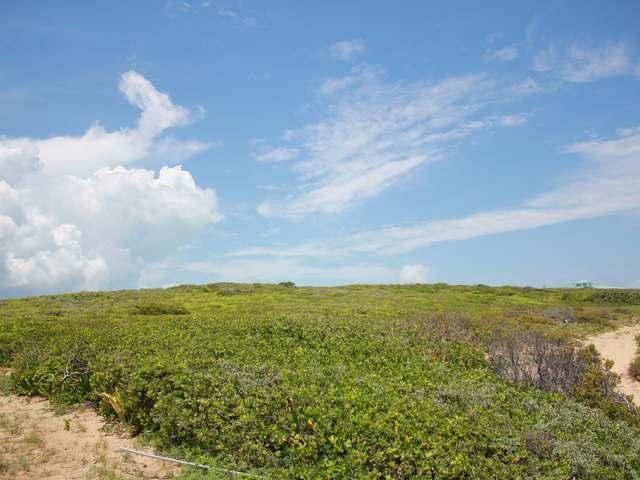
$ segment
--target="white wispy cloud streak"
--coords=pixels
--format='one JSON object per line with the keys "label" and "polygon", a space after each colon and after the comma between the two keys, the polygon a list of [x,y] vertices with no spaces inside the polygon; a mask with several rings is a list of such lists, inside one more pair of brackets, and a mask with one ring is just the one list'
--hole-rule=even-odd
{"label": "white wispy cloud streak", "polygon": [[332,56],[338,59],[347,61],[352,59],[359,55],[363,54],[366,50],[366,44],[362,38],[355,38],[355,39],[339,41],[333,44],[329,47],[329,51]]}
{"label": "white wispy cloud streak", "polygon": [[631,73],[631,66],[629,50],[625,43],[618,43],[596,46],[573,43],[562,50],[551,45],[536,54],[533,61],[533,68],[540,72],[548,72],[565,81],[579,83],[591,82],[613,76]]}
{"label": "white wispy cloud streak", "polygon": [[510,45],[497,49],[489,48],[485,51],[484,56],[485,59],[491,61],[497,61],[508,62],[516,59],[519,55],[519,48],[515,45]]}
{"label": "white wispy cloud streak", "polygon": [[619,130],[615,138],[581,142],[566,147],[563,152],[583,156],[586,165],[573,176],[571,180],[516,207],[475,213],[466,217],[422,222],[407,226],[392,226],[355,233],[333,241],[314,241],[293,246],[277,245],[262,247],[250,247],[228,254],[233,256],[307,257],[335,258],[358,254],[394,255],[403,254],[441,242],[470,239],[481,236],[531,229],[564,222],[640,210],[640,127]]}
{"label": "white wispy cloud streak", "polygon": [[322,120],[287,131],[283,136],[285,144],[279,148],[295,149],[297,156],[292,168],[298,175],[298,183],[290,194],[282,198],[270,198],[258,206],[258,213],[267,217],[299,218],[316,213],[332,214],[342,212],[386,190],[419,166],[445,158],[445,147],[478,131],[494,128],[520,125],[526,121],[526,115],[498,115],[489,111],[490,106],[501,101],[499,84],[482,75],[470,75],[445,79],[438,82],[387,82],[381,70],[365,65],[359,65],[352,68],[347,76],[334,79],[325,79],[320,89],[322,103],[326,102]]}
{"label": "white wispy cloud streak", "polygon": [[155,285],[170,282],[179,271],[205,275],[208,279],[241,282],[256,282],[293,281],[301,285],[369,284],[400,283],[425,283],[430,277],[430,271],[426,266],[419,264],[411,264],[396,268],[370,262],[365,262],[333,264],[323,263],[319,265],[296,258],[247,258],[190,262],[168,261],[146,265],[140,280],[140,286]]}
{"label": "white wispy cloud streak", "polygon": [[298,155],[298,151],[296,148],[276,147],[267,147],[269,146],[261,148],[259,152],[254,154],[254,158],[259,162],[264,163],[273,163],[286,161],[290,160],[294,158]]}

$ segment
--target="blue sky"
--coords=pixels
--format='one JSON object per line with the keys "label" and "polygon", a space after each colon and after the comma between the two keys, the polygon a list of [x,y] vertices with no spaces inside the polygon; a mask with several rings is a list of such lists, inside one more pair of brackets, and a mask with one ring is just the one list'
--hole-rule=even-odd
{"label": "blue sky", "polygon": [[582,280],[605,286],[640,287],[640,5],[637,1],[471,2],[268,2],[191,0],[158,2],[67,2],[64,8],[50,2],[5,2],[0,20],[0,292],[0,297],[76,290],[145,287],[216,281],[291,281],[313,285],[436,282],[566,286]]}

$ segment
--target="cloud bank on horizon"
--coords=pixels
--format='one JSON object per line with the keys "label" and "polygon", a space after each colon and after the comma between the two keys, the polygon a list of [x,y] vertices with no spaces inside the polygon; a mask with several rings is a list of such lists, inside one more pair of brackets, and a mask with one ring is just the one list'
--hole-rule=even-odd
{"label": "cloud bank on horizon", "polygon": [[[483,41],[475,47],[476,68],[460,64],[420,69],[420,59],[410,72],[381,50],[381,36],[361,34],[323,42],[319,57],[309,46],[306,61],[319,63],[309,69],[306,85],[280,106],[248,101],[241,109],[257,113],[244,128],[223,129],[224,121],[233,122],[238,99],[192,97],[207,108],[185,108],[171,98],[187,94],[179,73],[153,74],[160,84],[171,84],[171,97],[137,69],[124,69],[117,84],[121,99],[139,112],[132,126],[108,127],[122,120],[107,103],[93,115],[101,120],[76,125],[82,133],[54,133],[55,127],[15,130],[11,115],[0,117],[0,296],[211,281],[294,281],[304,284],[377,283],[421,283],[429,281],[466,281],[456,256],[476,254],[480,237],[492,237],[504,255],[515,254],[521,245],[509,233],[532,235],[550,228],[552,238],[576,241],[597,257],[588,236],[601,234],[598,219],[616,220],[619,252],[606,252],[622,266],[617,274],[583,257],[574,276],[596,275],[593,282],[640,287],[640,256],[626,239],[638,236],[640,205],[640,57],[634,39],[606,38],[598,42],[542,36],[532,20],[520,36],[482,31]],[[168,8],[163,22],[201,22],[208,11],[234,35],[270,35],[266,16],[203,4]],[[536,283],[536,260],[517,275],[509,264],[489,276],[503,283]],[[244,75],[244,82],[262,82],[266,91],[273,73]],[[0,81],[0,105],[21,101],[1,92],[14,92]],[[541,246],[536,255],[555,265],[558,260]],[[549,275],[549,283],[569,282],[573,277]],[[570,110],[599,113],[592,118],[572,116]],[[299,112],[280,118],[281,108]],[[212,73],[201,80],[216,83]],[[455,241],[457,252],[444,247]],[[272,113],[274,121],[259,120]]]}

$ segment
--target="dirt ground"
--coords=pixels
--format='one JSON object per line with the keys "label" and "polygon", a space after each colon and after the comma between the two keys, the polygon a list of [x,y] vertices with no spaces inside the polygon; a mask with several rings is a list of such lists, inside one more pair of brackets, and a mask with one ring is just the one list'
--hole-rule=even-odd
{"label": "dirt ground", "polygon": [[635,404],[640,406],[640,382],[636,381],[629,373],[629,369],[637,350],[637,344],[634,338],[640,334],[640,326],[636,325],[622,328],[617,330],[608,332],[588,338],[587,341],[593,344],[603,357],[614,361],[613,371],[617,373],[621,376],[621,382],[618,389],[625,394],[633,395]]}
{"label": "dirt ground", "polygon": [[116,452],[119,447],[125,447],[148,451],[135,446],[133,440],[107,431],[104,423],[91,408],[77,408],[63,414],[56,414],[45,399],[30,399],[9,395],[0,395],[0,480],[10,480],[52,479],[56,480],[79,479],[86,480],[109,479],[165,479],[175,477],[179,472],[178,467],[153,459]]}

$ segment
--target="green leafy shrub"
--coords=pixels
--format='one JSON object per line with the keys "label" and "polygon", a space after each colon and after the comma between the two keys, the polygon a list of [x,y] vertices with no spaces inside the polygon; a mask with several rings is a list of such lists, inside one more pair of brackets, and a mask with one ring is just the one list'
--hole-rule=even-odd
{"label": "green leafy shrub", "polygon": [[638,348],[634,359],[629,368],[629,373],[638,381],[640,381],[640,335],[635,338]]}
{"label": "green leafy shrub", "polygon": [[[44,395],[59,403],[94,402],[104,415],[129,425],[132,431],[177,457],[275,478],[315,479],[488,478],[634,478],[640,475],[640,433],[632,412],[624,411],[613,393],[616,379],[593,351],[581,351],[567,339],[599,326],[589,315],[599,309],[569,290],[567,304],[584,309],[585,321],[566,323],[540,318],[539,311],[556,306],[565,291],[435,285],[320,288],[300,287],[286,291],[281,286],[217,284],[204,286],[182,286],[170,289],[69,295],[0,302],[0,347],[15,370],[12,387],[23,393]],[[191,315],[156,313],[140,314],[132,305],[188,305]],[[63,312],[55,318],[45,313],[53,310]]]}
{"label": "green leafy shrub", "polygon": [[133,313],[140,315],[184,315],[189,314],[189,311],[184,307],[180,305],[174,305],[158,303],[149,303],[144,303],[146,304],[136,305],[133,309]]}
{"label": "green leafy shrub", "polygon": [[610,289],[603,289],[597,291],[589,297],[589,301],[597,303],[617,304],[636,305],[640,305],[640,291],[636,290]]}

